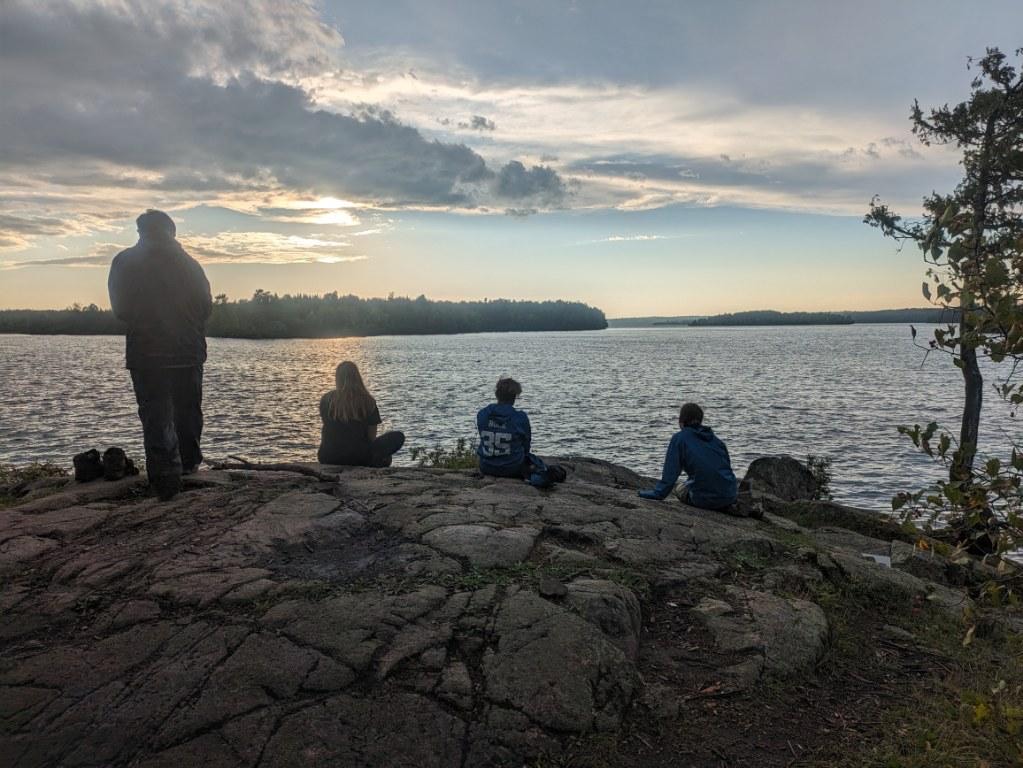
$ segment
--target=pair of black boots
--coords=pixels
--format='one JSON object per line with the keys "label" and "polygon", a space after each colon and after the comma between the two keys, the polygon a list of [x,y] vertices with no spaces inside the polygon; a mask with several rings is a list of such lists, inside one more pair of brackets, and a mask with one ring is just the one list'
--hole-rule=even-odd
{"label": "pair of black boots", "polygon": [[74,477],[77,482],[88,482],[101,478],[108,480],[118,480],[128,476],[139,475],[139,470],[120,447],[110,447],[101,455],[95,448],[78,454],[73,457],[74,471]]}

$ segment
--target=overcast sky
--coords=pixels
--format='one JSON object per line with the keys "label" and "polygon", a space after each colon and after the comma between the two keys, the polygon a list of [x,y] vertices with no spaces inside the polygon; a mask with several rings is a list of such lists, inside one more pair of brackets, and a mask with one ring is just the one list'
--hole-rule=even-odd
{"label": "overcast sky", "polygon": [[428,295],[433,298],[560,298],[586,300],[613,316],[705,313],[743,309],[855,309],[921,305],[922,262],[914,251],[900,252],[859,221],[875,193],[907,213],[917,212],[922,195],[957,183],[956,153],[919,145],[909,131],[908,111],[915,97],[925,106],[962,100],[969,92],[968,58],[996,45],[1009,52],[1023,44],[1023,4],[1019,0],[951,1],[765,0],[701,2],[305,2],[301,0],[2,0],[0,13],[0,307],[62,307],[76,302],[106,305],[106,266],[117,251],[135,242],[133,218],[150,206],[170,211],[185,247],[205,265],[215,291],[238,299],[259,288],[280,292]]}

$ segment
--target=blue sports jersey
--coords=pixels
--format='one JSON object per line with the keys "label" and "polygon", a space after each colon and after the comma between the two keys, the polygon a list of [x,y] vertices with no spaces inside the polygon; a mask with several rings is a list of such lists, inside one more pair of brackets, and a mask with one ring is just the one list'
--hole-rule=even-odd
{"label": "blue sports jersey", "polygon": [[488,466],[497,469],[508,469],[522,466],[526,461],[531,445],[531,427],[527,414],[509,404],[494,403],[487,406],[477,413],[477,425],[479,433],[479,444],[477,451],[480,461],[481,469],[486,470]]}

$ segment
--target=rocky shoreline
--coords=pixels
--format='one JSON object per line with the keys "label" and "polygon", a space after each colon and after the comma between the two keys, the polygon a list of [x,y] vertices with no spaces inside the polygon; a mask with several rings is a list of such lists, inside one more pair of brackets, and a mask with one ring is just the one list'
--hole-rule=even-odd
{"label": "rocky shoreline", "polygon": [[[842,738],[817,709],[826,698],[850,720],[869,709],[846,695],[833,671],[846,664],[868,683],[878,674],[901,675],[924,646],[911,630],[887,622],[893,612],[920,613],[956,628],[973,605],[966,588],[983,575],[977,562],[950,563],[884,519],[829,503],[763,497],[764,519],[739,518],[635,496],[650,481],[618,466],[590,459],[562,458],[569,480],[551,493],[467,471],[416,468],[346,469],[335,483],[287,472],[205,471],[187,479],[186,492],[167,504],[147,495],[143,478],[54,487],[0,514],[0,751],[10,766],[285,766],[810,765]],[[853,605],[885,607],[865,631],[889,655],[863,670],[857,648],[842,650],[836,619]],[[771,713],[780,700],[797,711]]]}

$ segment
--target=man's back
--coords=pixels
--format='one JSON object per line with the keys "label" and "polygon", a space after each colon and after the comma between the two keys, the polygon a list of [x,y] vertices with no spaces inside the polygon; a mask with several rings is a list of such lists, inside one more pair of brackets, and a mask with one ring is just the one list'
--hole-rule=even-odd
{"label": "man's back", "polygon": [[202,365],[206,359],[205,325],[212,308],[209,284],[200,265],[186,253],[173,238],[141,239],[138,244],[119,253],[112,263],[108,283],[112,308],[116,316],[127,324],[126,357],[128,368],[158,368]]}
{"label": "man's back", "polygon": [[111,265],[108,282],[112,312],[126,324],[126,366],[130,372],[143,430],[148,480],[162,500],[170,499],[180,490],[182,474],[196,471],[203,460],[200,444],[203,425],[202,400],[203,365],[206,359],[205,324],[212,310],[210,286],[200,265],[179,246],[173,220],[164,212],[150,209],[136,219],[139,236],[138,244],[119,253]]}

